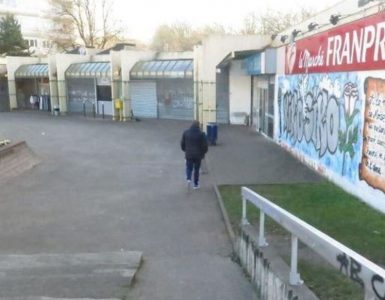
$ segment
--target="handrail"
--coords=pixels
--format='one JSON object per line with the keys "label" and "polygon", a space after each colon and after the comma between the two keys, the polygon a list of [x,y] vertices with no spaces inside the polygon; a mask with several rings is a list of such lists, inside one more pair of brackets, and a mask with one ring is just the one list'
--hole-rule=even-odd
{"label": "handrail", "polygon": [[265,214],[266,214],[292,234],[291,247],[292,249],[291,258],[290,284],[297,285],[303,283],[297,270],[298,239],[320,255],[327,261],[341,272],[352,280],[360,284],[365,289],[365,299],[385,299],[385,270],[359,254],[322,232],[285,210],[258,194],[246,187],[242,187],[242,225],[248,224],[246,206],[247,201],[253,203],[256,207],[260,209],[260,221],[258,243],[259,247],[264,247],[268,245],[265,238],[264,226]]}

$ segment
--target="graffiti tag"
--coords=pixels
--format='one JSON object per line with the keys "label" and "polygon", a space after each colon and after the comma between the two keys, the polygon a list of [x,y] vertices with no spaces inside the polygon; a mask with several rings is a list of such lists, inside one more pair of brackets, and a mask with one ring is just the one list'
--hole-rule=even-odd
{"label": "graffiti tag", "polygon": [[[350,257],[345,253],[341,253],[336,256],[336,259],[340,266],[339,271],[350,278],[352,281],[356,282],[364,289],[369,287],[365,287],[364,279],[362,277],[362,265],[354,259]],[[372,284],[369,288],[371,288],[373,293],[381,300],[385,300],[385,294],[380,294],[384,289],[384,278],[377,274],[375,274],[366,279]]]}
{"label": "graffiti tag", "polygon": [[315,94],[309,91],[303,100],[298,90],[286,92],[283,96],[283,130],[295,141],[301,142],[304,138],[307,143],[312,143],[321,157],[328,151],[332,154],[336,152],[338,144],[340,124],[340,114],[337,100],[334,95],[330,95],[328,91],[324,89]]}

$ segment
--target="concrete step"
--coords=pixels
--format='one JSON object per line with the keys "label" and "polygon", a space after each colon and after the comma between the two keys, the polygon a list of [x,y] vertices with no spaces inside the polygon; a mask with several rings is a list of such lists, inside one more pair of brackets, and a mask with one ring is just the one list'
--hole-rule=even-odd
{"label": "concrete step", "polygon": [[4,181],[10,178],[15,177],[30,169],[39,163],[39,159],[28,146],[25,141],[14,143],[0,147],[0,182]]}
{"label": "concrete step", "polygon": [[[36,297],[31,296],[27,297],[1,297],[0,300],[95,300],[95,298],[61,298],[43,297]],[[96,300],[120,300],[122,299],[116,298],[99,298]]]}
{"label": "concrete step", "polygon": [[92,298],[99,299],[122,298],[127,294],[127,290],[131,284],[140,265],[142,258],[142,252],[127,252],[90,253],[74,254],[49,254],[27,255],[0,255],[0,298],[9,299],[49,299],[43,297],[60,298]]}

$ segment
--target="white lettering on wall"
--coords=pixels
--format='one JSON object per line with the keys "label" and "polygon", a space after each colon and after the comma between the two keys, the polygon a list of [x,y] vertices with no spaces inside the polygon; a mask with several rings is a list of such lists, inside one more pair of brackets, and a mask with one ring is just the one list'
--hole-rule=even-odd
{"label": "white lettering on wall", "polygon": [[377,24],[377,29],[376,40],[375,44],[376,46],[374,50],[374,61],[378,61],[379,59],[379,52],[381,51],[381,57],[380,59],[383,60],[385,59],[385,22],[380,22],[382,23]]}
{"label": "white lettering on wall", "polygon": [[364,39],[363,46],[362,57],[361,62],[366,62],[367,50],[373,47],[375,39],[376,33],[375,27],[371,25],[372,26],[369,26],[365,27],[364,32]]}
{"label": "white lettering on wall", "polygon": [[334,39],[333,56],[333,65],[337,65],[341,64],[339,62],[340,58],[339,57],[341,49],[342,43],[342,39],[340,35],[336,35]]}
{"label": "white lettering on wall", "polygon": [[354,60],[353,58],[355,58],[355,61],[360,62],[362,45],[363,37],[363,33],[364,31],[362,27],[359,31],[359,35],[358,36],[358,31],[353,31],[353,37],[352,54],[352,62],[354,62]]}
{"label": "white lettering on wall", "polygon": [[299,67],[300,69],[305,68],[307,72],[310,67],[324,66],[324,52],[321,47],[319,47],[317,55],[311,56],[311,53],[307,50],[301,52],[299,60]]}
{"label": "white lettering on wall", "polygon": [[[328,37],[327,43],[326,62],[326,66],[337,66],[345,64],[362,63],[369,61],[374,61],[385,60],[385,22],[381,22],[375,26],[371,25],[353,31],[347,32],[343,35],[337,35]],[[368,55],[373,55],[373,57],[369,57]]]}

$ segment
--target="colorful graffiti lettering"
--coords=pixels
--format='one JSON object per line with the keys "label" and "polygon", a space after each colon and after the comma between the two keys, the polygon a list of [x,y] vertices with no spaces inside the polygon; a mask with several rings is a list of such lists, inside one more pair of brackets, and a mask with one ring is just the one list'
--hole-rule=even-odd
{"label": "colorful graffiti lettering", "polygon": [[361,132],[362,122],[360,115],[362,108],[362,99],[359,95],[359,86],[361,82],[358,78],[349,73],[338,73],[334,74],[305,74],[279,77],[279,87],[280,131],[279,139],[312,159],[318,161],[324,166],[343,176],[346,176],[354,182],[358,180],[359,155],[362,144]]}
{"label": "colorful graffiti lettering", "polygon": [[339,112],[337,100],[334,96],[330,96],[327,90],[322,90],[315,95],[311,92],[307,93],[304,101],[297,91],[292,92],[290,91],[283,95],[283,102],[284,116],[283,120],[284,130],[291,136],[293,140],[301,142],[303,137],[307,143],[312,143],[319,152],[319,156],[323,156],[327,150],[332,154],[337,150],[339,126]]}

